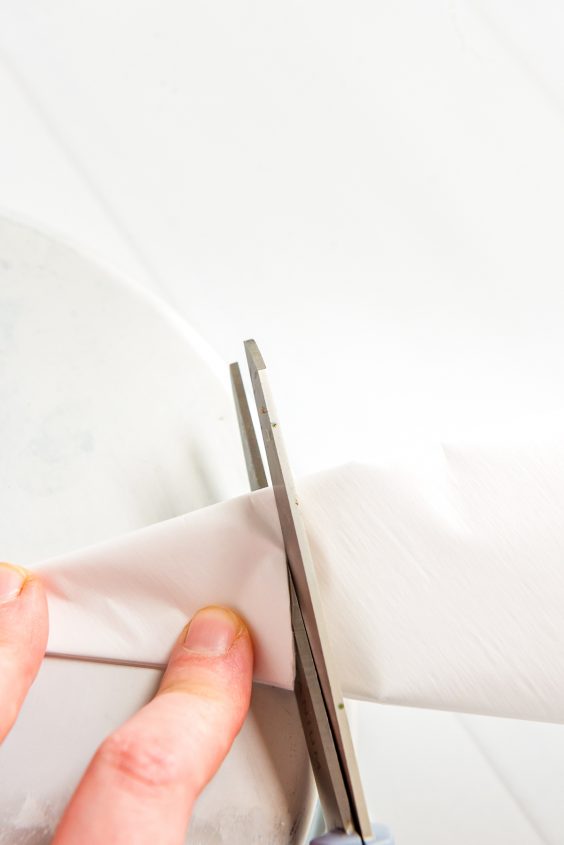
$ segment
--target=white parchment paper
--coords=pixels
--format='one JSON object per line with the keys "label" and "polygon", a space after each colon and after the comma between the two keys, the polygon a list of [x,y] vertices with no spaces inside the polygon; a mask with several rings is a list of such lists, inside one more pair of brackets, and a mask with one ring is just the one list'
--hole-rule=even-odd
{"label": "white parchment paper", "polygon": [[[559,722],[564,721],[564,442],[561,417],[510,433],[484,435],[477,441],[447,445],[380,466],[349,465],[303,479],[297,487],[316,565],[330,634],[346,695],[390,703]],[[290,689],[293,682],[293,662],[284,553],[271,491],[266,490],[226,502],[37,566],[48,584],[51,616],[50,650],[162,665],[185,621],[199,606],[223,602],[239,610],[249,620],[256,646],[255,679]]]}

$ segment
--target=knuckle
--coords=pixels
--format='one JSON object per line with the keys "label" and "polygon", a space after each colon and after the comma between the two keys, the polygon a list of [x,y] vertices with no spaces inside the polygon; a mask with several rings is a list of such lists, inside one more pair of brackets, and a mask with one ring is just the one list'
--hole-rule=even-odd
{"label": "knuckle", "polygon": [[133,789],[164,790],[183,781],[183,765],[176,748],[159,737],[142,735],[124,730],[115,733],[106,739],[98,751],[97,756],[99,765],[116,773],[123,784]]}

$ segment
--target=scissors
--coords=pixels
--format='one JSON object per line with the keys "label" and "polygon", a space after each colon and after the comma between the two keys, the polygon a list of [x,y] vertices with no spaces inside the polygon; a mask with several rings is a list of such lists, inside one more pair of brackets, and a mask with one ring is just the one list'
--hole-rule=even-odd
{"label": "scissors", "polygon": [[[295,644],[296,666],[295,694],[325,822],[327,833],[311,841],[311,845],[393,845],[393,840],[387,828],[370,822],[337,671],[332,658],[312,556],[282,436],[279,419],[274,405],[265,363],[255,341],[249,340],[244,344],[263,442],[287,558],[291,619]],[[269,485],[239,365],[235,363],[230,366],[231,380],[250,487],[254,491]]]}

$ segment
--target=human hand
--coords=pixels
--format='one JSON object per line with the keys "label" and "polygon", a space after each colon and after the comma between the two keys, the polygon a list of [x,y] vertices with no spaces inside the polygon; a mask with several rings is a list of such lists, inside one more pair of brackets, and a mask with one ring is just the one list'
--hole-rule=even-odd
{"label": "human hand", "polygon": [[[155,698],[102,743],[85,773],[64,814],[54,838],[53,845],[130,845],[178,845],[183,842],[195,799],[220,766],[243,722],[250,703],[253,657],[249,632],[240,618],[230,610],[214,607],[199,611],[178,638]],[[41,582],[28,571],[0,563],[0,742],[4,739],[15,720],[45,652],[48,629],[47,604]]]}

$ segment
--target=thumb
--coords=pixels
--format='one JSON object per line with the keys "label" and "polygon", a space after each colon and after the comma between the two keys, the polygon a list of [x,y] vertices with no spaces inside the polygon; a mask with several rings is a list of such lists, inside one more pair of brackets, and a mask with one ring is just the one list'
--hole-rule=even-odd
{"label": "thumb", "polygon": [[176,845],[183,842],[193,804],[197,796],[219,767],[239,730],[249,707],[253,664],[251,640],[244,622],[232,611],[217,607],[209,607],[197,613],[176,644],[156,697],[104,742],[91,763],[61,822],[54,841],[55,845],[96,845],[111,842],[134,842],[138,845]]}
{"label": "thumb", "polygon": [[46,648],[48,629],[47,603],[42,585],[31,573],[21,568],[0,562],[0,742],[4,739],[14,722],[38,670]]}

